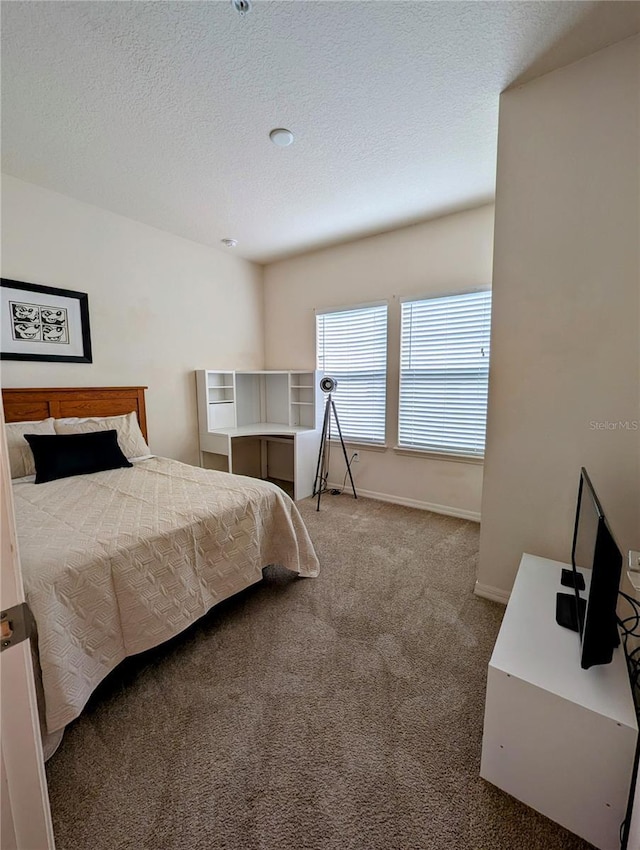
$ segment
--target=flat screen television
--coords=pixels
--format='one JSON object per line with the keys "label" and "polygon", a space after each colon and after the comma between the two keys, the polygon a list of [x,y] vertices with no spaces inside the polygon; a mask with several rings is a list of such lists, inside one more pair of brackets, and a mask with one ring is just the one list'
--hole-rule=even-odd
{"label": "flat screen television", "polygon": [[[587,669],[595,665],[609,664],[612,660],[613,651],[619,644],[616,610],[622,570],[622,555],[613,537],[602,508],[586,470],[581,468],[571,557],[572,571],[563,571],[562,583],[575,589],[572,594],[558,593],[556,604],[556,620],[561,625],[579,632],[581,641],[581,667]],[[591,570],[591,581],[587,598],[583,598],[579,593],[585,587],[582,570]]]}

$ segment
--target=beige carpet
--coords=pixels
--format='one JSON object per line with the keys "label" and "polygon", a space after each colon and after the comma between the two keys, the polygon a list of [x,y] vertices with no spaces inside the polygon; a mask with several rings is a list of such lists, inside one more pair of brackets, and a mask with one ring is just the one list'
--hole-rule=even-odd
{"label": "beige carpet", "polygon": [[185,634],[158,649],[126,662],[104,683],[81,718],[69,728],[60,749],[47,766],[58,850],[451,850],[584,850],[590,846],[481,780],[479,770],[486,668],[504,609],[472,595],[478,548],[478,527],[472,523],[363,499],[326,495],[318,515],[310,499],[300,505],[323,566],[319,579],[298,579],[278,568],[267,569],[265,581],[219,606]]}

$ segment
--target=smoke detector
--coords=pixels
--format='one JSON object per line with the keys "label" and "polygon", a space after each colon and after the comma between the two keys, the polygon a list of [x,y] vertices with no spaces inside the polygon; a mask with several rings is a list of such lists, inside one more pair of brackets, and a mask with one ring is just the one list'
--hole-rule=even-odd
{"label": "smoke detector", "polygon": [[250,0],[231,0],[231,4],[234,9],[240,16],[244,16],[250,12],[251,8],[251,4]]}
{"label": "smoke detector", "polygon": [[283,128],[276,128],[269,132],[269,138],[276,146],[283,147],[291,145],[294,140],[294,135],[290,130]]}

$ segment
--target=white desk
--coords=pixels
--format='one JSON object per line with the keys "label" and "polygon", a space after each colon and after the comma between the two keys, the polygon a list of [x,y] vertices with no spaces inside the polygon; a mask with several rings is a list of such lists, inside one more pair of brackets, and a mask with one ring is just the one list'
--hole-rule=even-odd
{"label": "white desk", "polygon": [[234,469],[234,439],[252,437],[261,441],[260,469],[252,471],[256,477],[267,478],[269,474],[267,444],[273,442],[282,442],[291,446],[291,476],[294,492],[294,500],[302,499],[312,495],[318,454],[320,445],[320,434],[318,430],[299,426],[278,425],[273,423],[255,423],[255,424],[218,429],[215,433],[200,434],[200,451],[226,456],[228,465],[225,471],[246,474],[246,467],[237,463]]}
{"label": "white desk", "polygon": [[320,443],[324,400],[318,388],[320,373],[312,370],[274,371],[239,371],[199,370],[196,375],[201,462],[204,466],[206,452],[215,457],[210,462],[224,471],[266,478],[284,479],[293,482],[294,500],[312,495]]}
{"label": "white desk", "polygon": [[[613,663],[584,670],[580,667],[580,642],[577,634],[555,623],[555,593],[572,591],[560,585],[561,570],[566,564],[524,554],[489,666],[481,767],[481,776],[603,850],[619,850],[619,828],[625,817],[638,730],[623,649],[614,650]],[[583,571],[588,591],[590,571]]]}

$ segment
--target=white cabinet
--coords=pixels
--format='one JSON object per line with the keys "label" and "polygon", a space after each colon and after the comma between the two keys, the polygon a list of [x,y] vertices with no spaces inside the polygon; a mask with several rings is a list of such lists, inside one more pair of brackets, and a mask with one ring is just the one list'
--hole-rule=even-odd
{"label": "white cabinet", "polygon": [[324,398],[318,386],[321,373],[313,370],[275,371],[242,371],[198,370],[196,374],[201,460],[205,460],[202,452],[215,457],[209,461],[217,468],[225,471],[265,478],[285,479],[292,482],[295,500],[312,494],[321,433]]}
{"label": "white cabinet", "polygon": [[[583,670],[580,665],[580,644],[578,635],[556,624],[555,618],[555,598],[558,591],[567,591],[560,585],[561,569],[568,565],[524,554],[488,669],[481,776],[505,791],[603,850],[620,850],[619,829],[626,814],[638,729],[623,649],[616,650],[611,664]],[[583,571],[588,590],[590,579],[589,571]]]}

